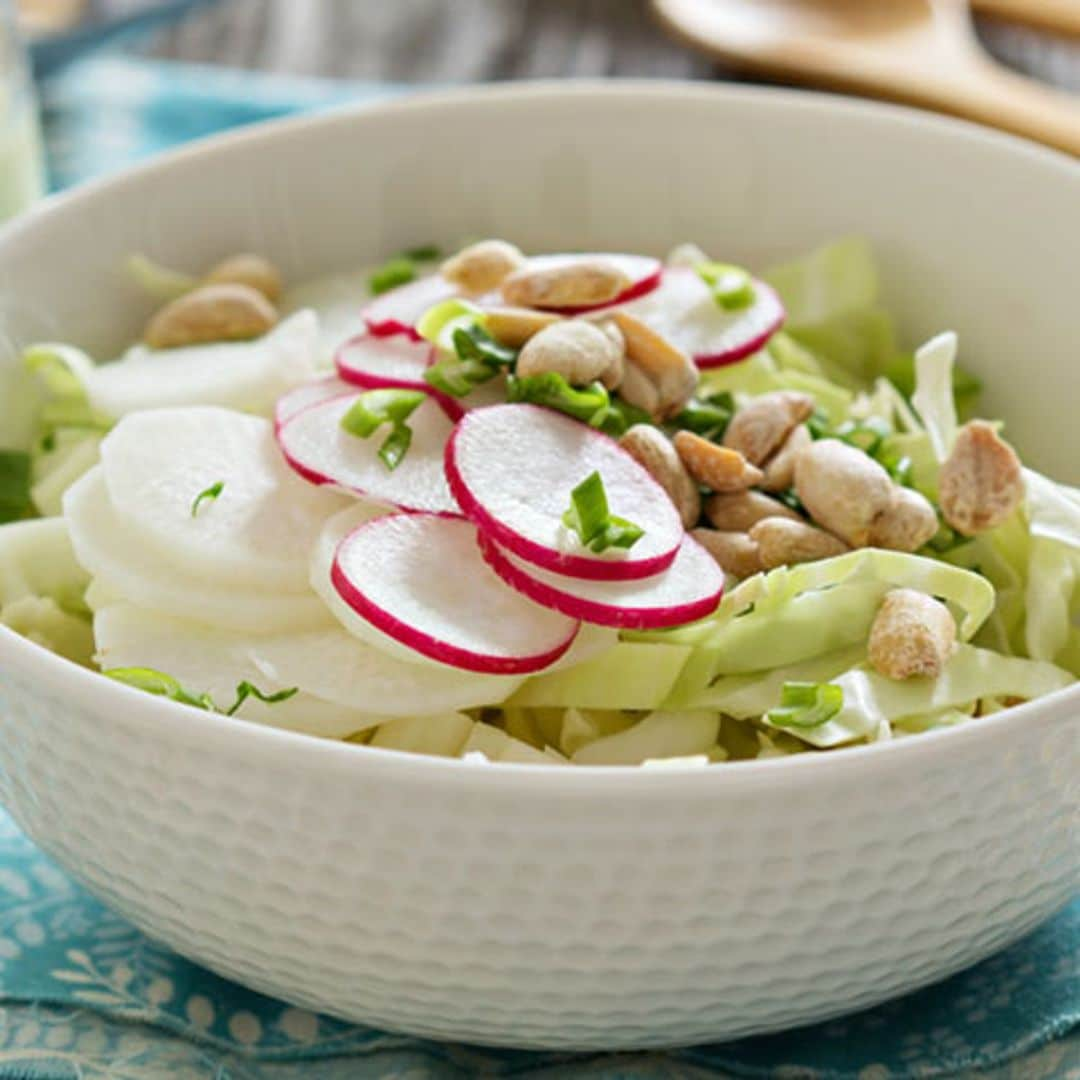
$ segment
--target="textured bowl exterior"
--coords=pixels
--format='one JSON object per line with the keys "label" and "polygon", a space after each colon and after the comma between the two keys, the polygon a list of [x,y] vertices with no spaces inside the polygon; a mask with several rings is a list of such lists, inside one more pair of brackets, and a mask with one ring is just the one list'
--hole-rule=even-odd
{"label": "textured bowl exterior", "polygon": [[[1080,693],[1077,689],[951,730],[830,755],[750,762],[705,770],[559,769],[453,763],[322,741],[199,713],[121,686],[62,661],[0,627],[0,798],[28,833],[90,889],[149,934],[224,975],[307,1007],[385,1028],[482,1043],[587,1049],[687,1044],[776,1029],[859,1008],[948,975],[1014,940],[1064,903],[1080,881]],[[899,308],[941,325],[939,302],[956,309],[959,328],[983,344],[976,370],[1036,398],[1039,422],[1016,418],[1045,462],[1067,476],[1076,456],[1045,432],[1075,408],[1075,369],[1063,344],[1072,244],[1058,237],[1079,204],[1076,166],[1013,141],[897,111],[793,95],[668,87],[494,92],[290,124],[211,145],[65,200],[0,236],[0,347],[71,326],[94,348],[114,347],[146,312],[116,285],[115,263],[132,249],[198,266],[213,252],[268,247],[292,276],[459,232],[528,236],[575,225],[579,245],[659,248],[719,214],[741,259],[740,227],[788,250],[858,226],[927,277],[891,284]],[[537,154],[531,187],[476,199],[476,184],[447,179],[439,200],[406,169],[419,135],[482,158],[494,133],[507,170]],[[1023,328],[1031,349],[1056,375],[1052,390],[1011,367],[1015,311],[990,310],[984,298],[1000,285],[1018,306],[1018,280],[1048,301],[1044,316]],[[698,179],[649,156],[618,156],[628,131],[685,146],[710,121],[746,158],[707,149]],[[1010,195],[1023,180],[1034,207],[1022,231],[1009,225]],[[904,202],[936,170],[944,170],[922,219]],[[277,204],[292,210],[269,237],[260,224]],[[17,386],[16,367],[0,351],[0,384]],[[948,235],[954,219],[975,250],[956,251]],[[957,176],[980,180],[979,198],[952,189]],[[349,212],[366,225],[349,239],[340,221]],[[562,206],[562,216],[538,223],[528,214]],[[984,213],[1002,227],[989,236],[976,229]],[[580,152],[599,140],[615,157]],[[922,171],[896,167],[921,153]],[[967,265],[979,281],[956,284]]]}

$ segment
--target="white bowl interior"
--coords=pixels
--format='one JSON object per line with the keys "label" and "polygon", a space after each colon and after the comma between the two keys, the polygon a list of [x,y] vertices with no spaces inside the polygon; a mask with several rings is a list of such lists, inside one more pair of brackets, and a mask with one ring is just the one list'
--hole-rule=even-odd
{"label": "white bowl interior", "polygon": [[1007,419],[1008,432],[1032,464],[1072,483],[1080,479],[1080,460],[1069,440],[1080,375],[1075,359],[1075,230],[1080,211],[1080,169],[1068,159],[1005,137],[912,113],[809,95],[700,85],[598,85],[477,91],[274,126],[191,149],[117,180],[94,186],[8,231],[0,243],[0,442],[24,437],[14,363],[20,345],[42,337],[75,340],[103,358],[117,351],[139,328],[149,305],[122,276],[123,259],[136,250],[181,266],[198,267],[239,248],[265,251],[292,280],[379,259],[405,246],[485,234],[507,236],[529,249],[608,248],[661,252],[675,242],[692,238],[721,257],[761,265],[848,233],[865,234],[881,253],[886,295],[912,345],[947,327],[960,331],[963,362],[986,379],[985,413]]}

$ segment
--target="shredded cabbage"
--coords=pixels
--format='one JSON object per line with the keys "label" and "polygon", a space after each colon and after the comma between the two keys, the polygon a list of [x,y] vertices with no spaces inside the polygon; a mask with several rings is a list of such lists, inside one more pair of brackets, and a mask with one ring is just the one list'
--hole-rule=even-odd
{"label": "shredded cabbage", "polygon": [[706,752],[716,743],[719,732],[720,719],[715,712],[697,711],[654,712],[623,731],[591,741],[576,751],[570,759],[577,765],[637,765],[651,759],[688,757]]}
{"label": "shredded cabbage", "polygon": [[912,396],[912,401],[925,426],[936,458],[940,462],[945,460],[952,448],[957,433],[957,417],[952,387],[952,373],[958,345],[956,333],[946,332],[930,340],[917,351],[915,358],[915,390]]}

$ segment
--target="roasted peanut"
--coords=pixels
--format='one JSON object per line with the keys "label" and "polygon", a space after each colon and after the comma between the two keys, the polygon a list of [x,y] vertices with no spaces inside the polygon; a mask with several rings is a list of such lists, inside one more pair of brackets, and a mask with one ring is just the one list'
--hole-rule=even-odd
{"label": "roasted peanut", "polygon": [[845,544],[834,536],[823,530],[803,522],[780,517],[770,517],[757,522],[749,531],[749,535],[758,545],[762,567],[767,570],[781,566],[814,561],[843,554],[849,550]]}
{"label": "roasted peanut", "polygon": [[797,521],[803,521],[798,514],[780,501],[758,491],[746,491],[737,493],[712,495],[706,500],[704,508],[706,517],[716,530],[745,532],[760,520],[771,517],[779,517]]}
{"label": "roasted peanut", "polygon": [[700,436],[682,429],[674,436],[674,446],[683,463],[694,480],[715,492],[727,492],[742,491],[759,483],[762,478],[761,470],[747,462],[737,451],[717,445]]}
{"label": "roasted peanut", "polygon": [[946,522],[960,533],[969,536],[994,528],[1010,517],[1023,500],[1025,491],[1022,466],[1015,452],[997,433],[992,425],[982,420],[972,420],[961,427],[950,455],[942,465],[939,474],[939,503]]}
{"label": "roasted peanut", "polygon": [[691,536],[705,547],[725,572],[733,577],[741,579],[751,576],[762,569],[758,545],[747,533],[739,531],[722,531],[706,528],[691,529]]}
{"label": "roasted peanut", "polygon": [[868,659],[875,670],[888,678],[899,680],[920,676],[937,678],[956,648],[956,625],[952,615],[945,605],[932,597],[911,589],[897,588],[886,595],[871,627],[868,645]]}
{"label": "roasted peanut", "polygon": [[937,531],[938,521],[936,513],[929,501],[918,492],[909,488],[895,486],[892,503],[873,520],[868,543],[872,546],[913,553],[930,540]]}
{"label": "roasted peanut", "polygon": [[768,460],[764,467],[764,478],[761,486],[768,491],[783,491],[791,487],[794,479],[795,463],[799,454],[811,445],[812,439],[808,429],[801,423],[791,431],[781,446]]}
{"label": "roasted peanut", "polygon": [[616,348],[613,361],[607,370],[600,376],[600,380],[608,391],[613,391],[619,389],[624,379],[626,370],[625,345],[625,340],[621,331],[615,323],[609,320],[593,323],[603,332],[610,337]]}
{"label": "roasted peanut", "polygon": [[213,267],[203,278],[203,284],[236,284],[248,286],[258,291],[272,303],[277,304],[283,290],[282,278],[277,268],[267,259],[259,255],[242,253],[226,258]]}
{"label": "roasted peanut", "polygon": [[583,386],[599,379],[619,362],[620,356],[618,347],[612,337],[590,323],[578,320],[561,320],[538,332],[522,347],[516,363],[516,374],[525,377],[551,372],[561,375],[570,385]]}
{"label": "roasted peanut", "polygon": [[689,242],[685,242],[678,245],[669,252],[665,260],[665,265],[669,267],[678,267],[693,268],[699,265],[710,261],[709,256],[696,244]]}
{"label": "roasted peanut", "polygon": [[442,276],[468,294],[478,295],[497,288],[507,277],[525,265],[526,259],[523,253],[514,245],[502,240],[490,239],[469,245],[444,262],[440,268]]}
{"label": "roasted peanut", "polygon": [[891,504],[895,485],[885,469],[861,450],[834,439],[823,439],[813,443],[797,456],[794,475],[796,492],[814,521],[855,548],[865,546],[869,541],[873,521]]}
{"label": "roasted peanut", "polygon": [[527,308],[508,307],[490,308],[485,312],[487,328],[489,332],[499,343],[511,348],[520,348],[531,338],[545,328],[560,321],[560,316]]}
{"label": "roasted peanut", "polygon": [[776,391],[754,398],[736,412],[724,435],[724,445],[740,451],[752,464],[761,466],[778,450],[796,426],[808,418],[813,411],[814,401],[808,394],[792,391]]}
{"label": "roasted peanut", "polygon": [[144,342],[152,348],[163,349],[206,343],[252,339],[264,334],[276,324],[278,319],[276,310],[263,294],[249,286],[234,284],[219,284],[200,287],[165,305],[149,322],[144,332]]}
{"label": "roasted peanut", "polygon": [[631,280],[619,266],[602,259],[576,259],[546,267],[532,268],[526,265],[501,281],[502,295],[509,304],[529,307],[552,308],[573,308],[605,303],[614,299],[631,285]]}
{"label": "roasted peanut", "polygon": [[622,378],[618,388],[620,397],[634,407],[642,410],[654,419],[660,419],[661,414],[659,389],[645,374],[642,370],[634,365],[626,363],[624,358]]}
{"label": "roasted peanut", "polygon": [[[627,400],[659,419],[664,419],[679,412],[692,397],[700,378],[700,372],[691,359],[637,317],[625,311],[612,313],[611,320],[624,337],[627,368],[634,367],[655,387],[656,405],[652,408],[634,401],[623,392]],[[645,392],[641,397],[652,397]]]}
{"label": "roasted peanut", "polygon": [[659,429],[640,423],[630,428],[619,440],[621,446],[648,471],[666,492],[680,514],[684,527],[689,528],[697,523],[701,512],[701,500],[697,486],[690,476],[670,440]]}

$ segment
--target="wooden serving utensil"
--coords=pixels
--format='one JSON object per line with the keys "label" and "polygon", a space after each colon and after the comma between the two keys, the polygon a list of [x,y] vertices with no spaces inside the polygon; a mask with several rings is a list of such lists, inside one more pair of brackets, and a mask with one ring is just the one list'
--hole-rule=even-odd
{"label": "wooden serving utensil", "polygon": [[651,0],[655,13],[676,36],[733,66],[787,80],[888,99],[948,113],[1014,132],[1080,157],[1080,99],[1049,88],[1006,69],[988,57],[976,40],[966,2],[957,0]]}
{"label": "wooden serving utensil", "polygon": [[972,0],[972,7],[977,13],[1005,21],[1014,22],[1051,33],[1080,36],[1080,0]]}

